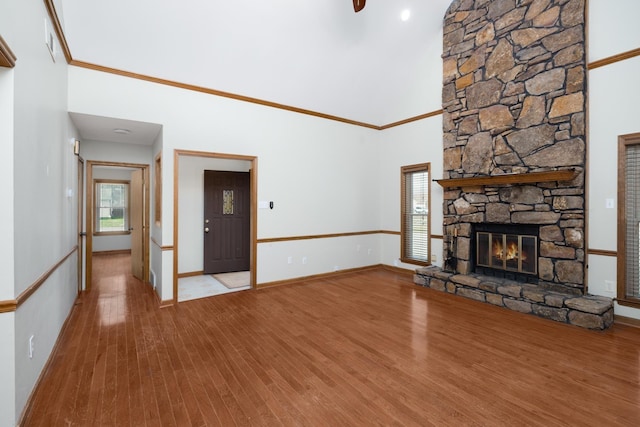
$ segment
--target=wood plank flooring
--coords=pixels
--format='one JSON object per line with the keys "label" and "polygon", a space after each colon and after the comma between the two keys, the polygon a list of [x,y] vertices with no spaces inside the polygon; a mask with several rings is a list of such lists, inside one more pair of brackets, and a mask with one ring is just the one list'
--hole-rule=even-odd
{"label": "wood plank flooring", "polygon": [[241,292],[182,303],[176,308],[159,309],[151,289],[128,274],[128,259],[122,255],[94,257],[95,283],[76,305],[48,369],[33,396],[23,426],[365,426],[527,425],[640,426],[640,330],[620,324],[605,332],[592,332],[415,286],[409,277],[378,269],[262,290]]}

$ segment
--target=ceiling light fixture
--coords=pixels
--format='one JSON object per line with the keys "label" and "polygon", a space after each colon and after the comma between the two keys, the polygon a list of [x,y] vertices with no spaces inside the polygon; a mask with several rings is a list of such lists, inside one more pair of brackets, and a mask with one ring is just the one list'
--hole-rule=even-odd
{"label": "ceiling light fixture", "polygon": [[131,133],[131,130],[123,128],[116,128],[112,130],[114,131],[112,132],[123,135],[127,135]]}
{"label": "ceiling light fixture", "polygon": [[406,9],[402,11],[401,16],[400,16],[402,21],[406,21],[410,18],[411,14],[411,11],[408,9]]}

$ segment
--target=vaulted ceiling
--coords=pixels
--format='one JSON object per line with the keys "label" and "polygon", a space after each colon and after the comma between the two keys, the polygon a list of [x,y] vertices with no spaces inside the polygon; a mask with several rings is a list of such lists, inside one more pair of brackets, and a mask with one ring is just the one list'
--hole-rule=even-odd
{"label": "vaulted ceiling", "polygon": [[[79,61],[259,99],[375,125],[383,125],[438,110],[441,84],[442,20],[451,0],[370,0],[361,12],[355,13],[351,0],[184,0],[179,2],[161,0],[53,0],[73,59]],[[411,16],[405,22],[400,18],[403,10],[410,10]]]}

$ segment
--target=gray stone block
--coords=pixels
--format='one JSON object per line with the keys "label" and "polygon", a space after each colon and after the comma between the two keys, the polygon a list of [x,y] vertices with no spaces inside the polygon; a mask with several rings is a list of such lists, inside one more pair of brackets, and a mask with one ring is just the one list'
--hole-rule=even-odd
{"label": "gray stone block", "polygon": [[478,301],[485,302],[485,293],[482,291],[475,289],[471,289],[462,287],[457,290],[457,295],[458,295]]}
{"label": "gray stone block", "polygon": [[493,293],[487,293],[485,297],[486,297],[486,302],[498,306],[504,306],[503,302],[503,298],[501,295]]}
{"label": "gray stone block", "polygon": [[603,314],[602,317],[604,325],[604,328],[609,328],[614,322],[614,311],[613,306],[612,308]]}
{"label": "gray stone block", "polygon": [[585,328],[592,329],[601,330],[605,328],[605,324],[604,319],[600,316],[575,310],[571,310],[568,316],[569,322],[573,325]]}
{"label": "gray stone block", "polygon": [[478,288],[485,291],[493,293],[497,293],[497,289],[499,285],[498,283],[487,281],[483,281],[479,284]]}
{"label": "gray stone block", "polygon": [[533,313],[540,317],[552,320],[566,323],[568,315],[569,310],[565,308],[557,308],[535,304],[533,306]]}
{"label": "gray stone block", "polygon": [[524,298],[533,302],[544,303],[545,296],[545,292],[537,286],[531,285],[523,285],[522,290],[522,295]]}
{"label": "gray stone block", "polygon": [[564,301],[567,297],[560,294],[552,294],[554,293],[545,295],[545,304],[549,306],[554,307],[560,308],[564,306]]}
{"label": "gray stone block", "polygon": [[469,275],[463,275],[460,274],[453,276],[449,279],[454,283],[466,286],[471,287],[477,288],[479,285],[481,281],[476,277]]}
{"label": "gray stone block", "polygon": [[611,298],[592,296],[584,296],[586,297],[571,298],[564,300],[564,305],[572,309],[588,313],[600,315],[612,308],[613,302]]}
{"label": "gray stone block", "polygon": [[528,302],[508,298],[504,298],[503,302],[504,302],[505,307],[509,308],[509,309],[523,313],[532,313],[532,304]]}
{"label": "gray stone block", "polygon": [[446,290],[448,293],[452,293],[455,294],[456,292],[456,286],[455,284],[451,282],[447,282],[446,285]]}
{"label": "gray stone block", "polygon": [[431,279],[429,288],[430,287],[432,289],[443,292],[445,291],[445,282],[439,279]]}
{"label": "gray stone block", "polygon": [[519,285],[505,285],[503,286],[499,286],[497,290],[499,294],[507,295],[516,298],[520,298],[521,296],[522,287]]}
{"label": "gray stone block", "polygon": [[413,278],[413,282],[418,285],[423,286],[429,286],[429,279],[423,276],[417,275],[419,274],[414,274]]}

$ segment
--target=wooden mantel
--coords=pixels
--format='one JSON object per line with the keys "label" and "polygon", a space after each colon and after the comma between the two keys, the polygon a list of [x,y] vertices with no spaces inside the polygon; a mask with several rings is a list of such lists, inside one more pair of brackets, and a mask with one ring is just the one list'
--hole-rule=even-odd
{"label": "wooden mantel", "polygon": [[569,181],[575,178],[579,173],[574,169],[569,169],[565,170],[557,170],[536,172],[524,173],[514,173],[486,176],[478,176],[461,178],[457,178],[434,180],[444,188],[474,186],[486,186],[510,184],[515,184],[536,183],[558,181]]}

